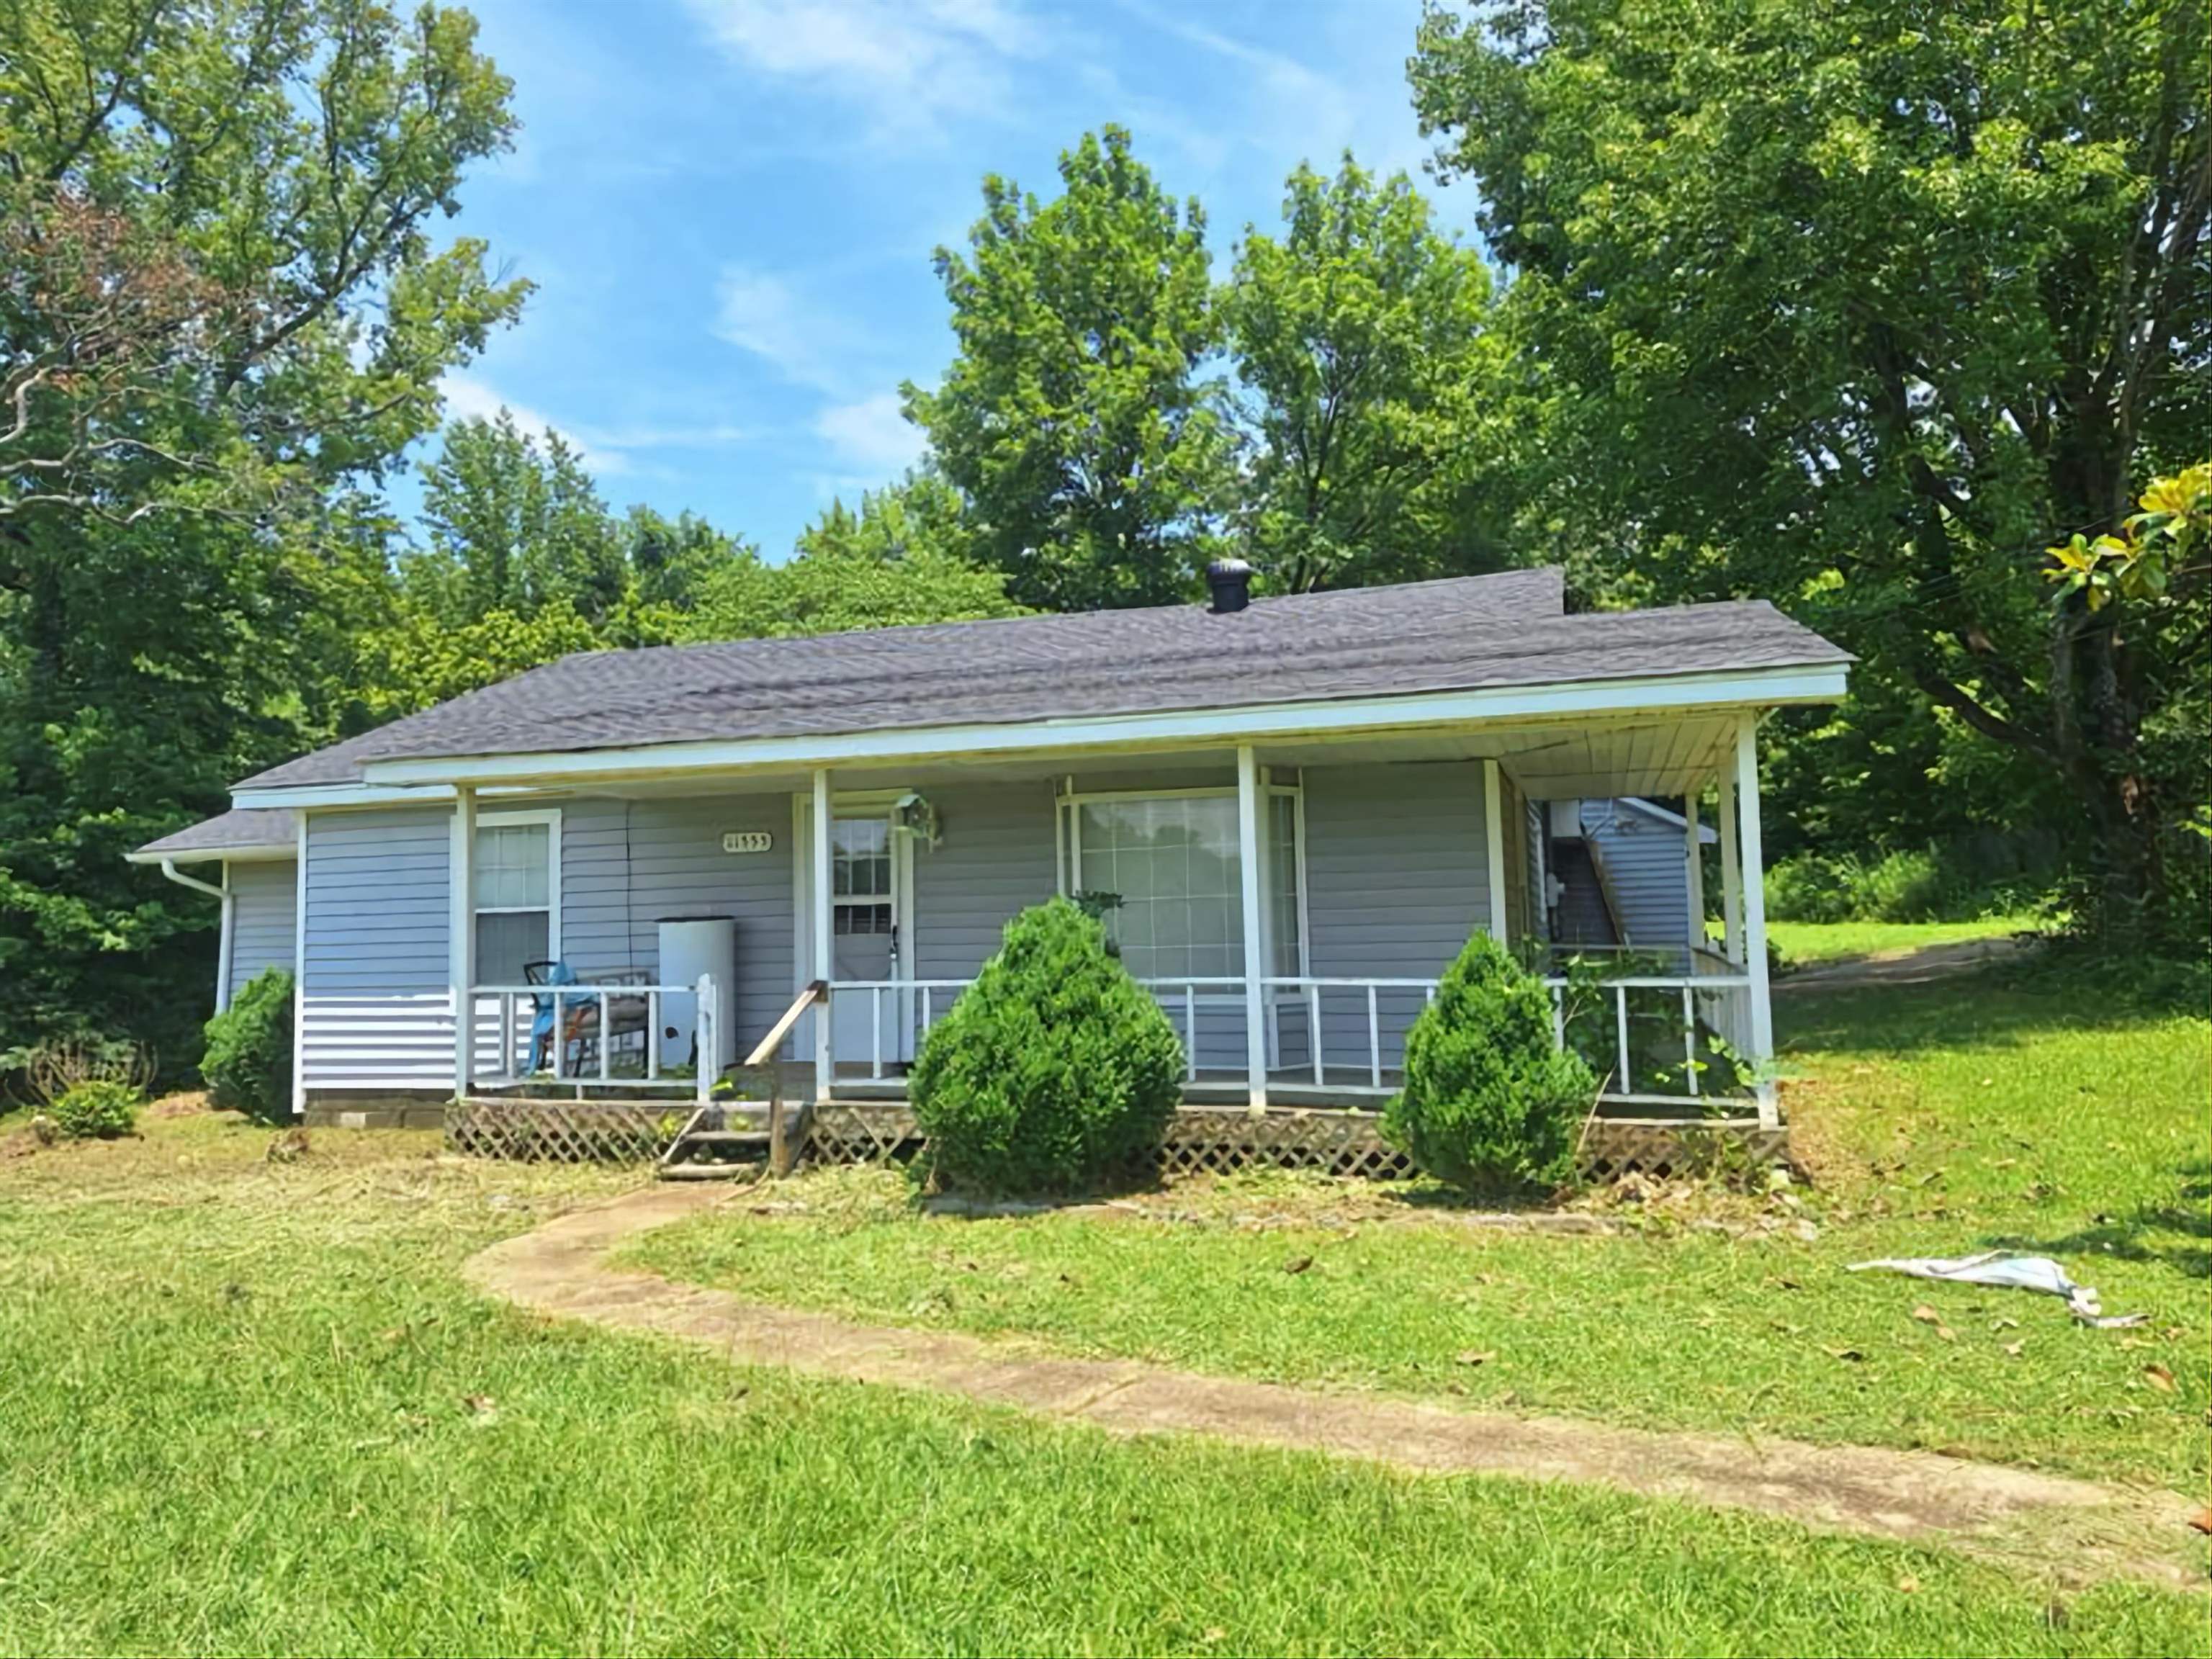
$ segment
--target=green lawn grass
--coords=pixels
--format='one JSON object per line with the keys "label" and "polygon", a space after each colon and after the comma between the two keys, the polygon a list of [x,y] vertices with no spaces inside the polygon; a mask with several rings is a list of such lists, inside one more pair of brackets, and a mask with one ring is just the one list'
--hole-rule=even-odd
{"label": "green lawn grass", "polygon": [[[1636,1231],[1605,1238],[1480,1232],[1423,1209],[1419,1186],[1395,1206],[1351,1184],[1279,1178],[1228,1182],[1179,1219],[1079,1213],[980,1219],[918,1214],[896,1173],[830,1171],[799,1182],[774,1214],[716,1213],[638,1240],[632,1256],[672,1275],[884,1322],[956,1328],[1084,1354],[1125,1354],[1195,1369],[1698,1428],[1919,1448],[2198,1492],[2211,1471],[2205,1415],[2212,1389],[2212,1126],[2203,1108],[2212,1025],[2154,1012],[2098,1015],[2076,992],[1981,975],[1936,986],[1793,998],[1783,1010],[1792,1112],[1820,1180],[1796,1202],[1720,1203],[1626,1217]],[[2149,1315],[2142,1331],[2077,1327],[2055,1299],[1844,1271],[1872,1256],[1961,1254],[2002,1244],[2057,1255],[2114,1310]]]}
{"label": "green lawn grass", "polygon": [[2043,923],[2035,916],[2022,915],[1985,917],[1966,921],[1936,923],[1848,922],[1814,923],[1768,921],[1769,939],[1788,963],[1808,963],[1849,957],[1874,956],[1925,947],[2039,931]]}
{"label": "green lawn grass", "polygon": [[1358,1465],[1171,1440],[1123,1441],[949,1401],[736,1369],[660,1342],[533,1319],[467,1293],[454,1270],[469,1251],[613,1185],[607,1177],[434,1160],[420,1137],[322,1135],[301,1164],[264,1164],[266,1133],[204,1117],[149,1123],[147,1140],[21,1157],[0,1171],[0,1651],[1192,1652],[2178,1652],[2206,1646],[2197,1601],[2121,1584],[2063,1593],[1947,1553],[1820,1537],[1783,1524],[1584,1491],[1395,1475]]}
{"label": "green lawn grass", "polygon": [[[301,1163],[264,1163],[269,1132],[205,1115],[148,1121],[145,1139],[0,1158],[0,1651],[833,1651],[2204,1653],[2212,1650],[2203,1599],[2115,1583],[2081,1591],[1947,1552],[1821,1536],[1779,1522],[1586,1490],[1395,1474],[1359,1465],[1158,1437],[1127,1442],[963,1402],[737,1368],[667,1343],[534,1318],[469,1292],[456,1271],[470,1252],[637,1177],[442,1159],[428,1136],[319,1133]],[[2201,1468],[2204,1272],[2202,1124],[2171,1097],[2205,1054],[2202,1024],[2088,1016],[1978,994],[1969,1032],[1943,1003],[1822,999],[1799,1015],[1806,1104],[1836,1183],[1818,1241],[1677,1232],[1611,1241],[1466,1239],[1427,1222],[1352,1221],[1307,1244],[1233,1218],[1311,1199],[1298,1184],[1193,1197],[1189,1223],[915,1222],[863,1177],[809,1177],[784,1190],[803,1214],[732,1214],[664,1248],[786,1262],[759,1293],[878,1306],[857,1262],[932,1261],[926,1291],[884,1316],[1023,1330],[1037,1345],[1110,1346],[1139,1326],[1170,1356],[1279,1374],[1539,1404],[1573,1367],[1612,1378],[1623,1416],[1687,1423],[1790,1416],[1823,1382],[1854,1428],[1919,1412],[1933,1443],[1962,1422],[1990,1449],[2075,1466],[2081,1444],[2100,1475],[2185,1481]],[[2093,1259],[2111,1302],[2171,1310],[2183,1338],[2070,1332],[2049,1303],[1990,1297],[1986,1317],[2019,1317],[2023,1359],[2001,1363],[1966,1292],[1834,1275],[1832,1244],[1861,1226],[1937,1249],[2012,1234]],[[1686,1357],[1722,1345],[1778,1380],[1724,1413],[1701,1397],[1730,1368]],[[1085,1312],[1089,1334],[981,1294],[1022,1285],[1020,1265]],[[1380,1273],[1401,1273],[1405,1320],[1369,1334],[1347,1291]],[[2051,1419],[2047,1442],[1971,1412],[1959,1363],[1999,1382],[2011,1418]],[[1431,1372],[1431,1335],[1460,1346],[1508,1319],[1492,1363]],[[1939,1296],[1959,1340],[1948,1345],[1902,1315]],[[2136,1375],[2154,1357],[2173,1367],[2182,1393],[2154,1395]],[[1609,1324],[1658,1375],[1645,1383],[1607,1350]],[[1158,1304],[1203,1293],[1212,1336]],[[1820,1352],[1832,1322],[1867,1352],[1856,1364]],[[1969,1110],[2012,1067],[2043,1080]],[[1173,1267],[1191,1251],[1222,1264],[1218,1285]],[[1632,1288],[1606,1290],[1593,1267],[1616,1256]],[[1293,1248],[1316,1255],[1307,1273],[1279,1271]]]}

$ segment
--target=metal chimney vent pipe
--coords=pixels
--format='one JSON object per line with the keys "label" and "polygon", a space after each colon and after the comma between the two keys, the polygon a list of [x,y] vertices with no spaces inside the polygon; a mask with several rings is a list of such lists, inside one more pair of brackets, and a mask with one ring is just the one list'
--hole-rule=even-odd
{"label": "metal chimney vent pipe", "polygon": [[1211,591],[1210,612],[1218,615],[1241,611],[1248,606],[1252,568],[1245,561],[1232,556],[1218,559],[1208,565],[1206,574]]}

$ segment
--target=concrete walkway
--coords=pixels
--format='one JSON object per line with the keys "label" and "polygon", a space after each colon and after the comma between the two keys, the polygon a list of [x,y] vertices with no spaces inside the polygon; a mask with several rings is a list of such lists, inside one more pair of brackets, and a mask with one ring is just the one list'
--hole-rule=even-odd
{"label": "concrete walkway", "polygon": [[568,1216],[481,1252],[464,1269],[478,1288],[538,1313],[678,1338],[738,1363],[860,1382],[931,1390],[1128,1435],[1169,1432],[1370,1460],[1414,1472],[1502,1475],[1588,1484],[1760,1512],[1828,1530],[1960,1546],[2073,1580],[2123,1575],[2179,1585],[2203,1582],[2187,1547],[2189,1504],[2171,1493],[2121,1491],[2066,1478],[1913,1452],[1633,1430],[1589,1421],[1458,1411],[1374,1395],[1339,1394],[1182,1372],[1135,1362],[1036,1357],[961,1334],[867,1326],[823,1314],[750,1303],[732,1293],[608,1267],[605,1258],[629,1237],[705,1210],[731,1196],[728,1190],[659,1185]]}

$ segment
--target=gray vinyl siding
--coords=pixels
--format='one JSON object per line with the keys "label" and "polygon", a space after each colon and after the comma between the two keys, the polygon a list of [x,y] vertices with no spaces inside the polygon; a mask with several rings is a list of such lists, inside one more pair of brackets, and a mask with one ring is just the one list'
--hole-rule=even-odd
{"label": "gray vinyl siding", "polygon": [[[1308,768],[1304,778],[1310,968],[1314,977],[1437,977],[1489,919],[1482,769],[1477,762]],[[1364,992],[1340,991],[1322,994],[1323,1051],[1331,1066],[1365,1063],[1368,1044]],[[1399,1065],[1404,1030],[1424,1002],[1417,990],[1379,993],[1377,1009],[1385,1067]]]}
{"label": "gray vinyl siding", "polygon": [[916,978],[969,979],[998,948],[1006,923],[1020,910],[1051,898],[1056,890],[1054,798],[1049,782],[1040,781],[930,791],[930,799],[938,808],[942,835],[939,846],[917,845],[914,852],[911,933]]}
{"label": "gray vinyl siding", "polygon": [[226,876],[232,896],[233,922],[228,995],[234,996],[239,989],[270,967],[277,967],[290,974],[295,969],[297,910],[297,861],[290,859],[273,861],[230,861]]}
{"label": "gray vinyl siding", "polygon": [[1680,945],[1688,940],[1686,843],[1683,829],[1620,800],[1587,800],[1581,805],[1584,835],[1602,855],[1628,945]]}
{"label": "gray vinyl siding", "polygon": [[[659,977],[657,923],[663,919],[730,916],[737,921],[737,1047],[741,1057],[787,1008],[799,988],[794,958],[793,808],[789,794],[641,799],[574,799],[562,805],[561,954],[582,979],[630,969]],[[773,838],[768,853],[732,854],[723,851],[722,836],[732,831],[767,831]]]}
{"label": "gray vinyl siding", "polygon": [[304,981],[300,989],[302,1035],[301,1075],[306,1088],[450,1089],[453,1078],[453,1028],[448,975],[448,874],[451,809],[430,807],[307,815],[307,914],[301,918]]}
{"label": "gray vinyl siding", "polygon": [[[302,1078],[309,1088],[450,1088],[452,1060],[447,937],[449,807],[318,813],[309,816]],[[795,991],[792,797],[776,794],[562,802],[561,955],[585,978],[626,969],[659,976],[657,923],[668,916],[732,915],[738,922],[739,1049],[780,1016]],[[1310,972],[1322,978],[1435,978],[1488,919],[1482,770],[1479,762],[1318,766],[1304,771],[1305,899]],[[923,979],[969,979],[996,947],[1007,919],[1054,891],[1057,873],[1052,785],[1041,780],[932,790],[944,832],[939,845],[914,849],[911,973]],[[1333,1068],[1364,1066],[1368,1051],[1364,991],[1333,989],[1322,994],[1323,1049]],[[1205,1066],[1241,1068],[1244,1054],[1241,997],[1211,999],[1200,1006],[1200,1059]],[[1310,1061],[1306,1012],[1297,993],[1285,994],[1274,1017],[1278,1066],[1291,1070]],[[1377,998],[1385,1067],[1400,1064],[1403,1032],[1424,1002],[1419,990],[1385,990]],[[253,901],[257,921],[279,932],[276,865],[258,866],[270,905]],[[725,833],[763,830],[774,838],[767,854],[724,853]],[[1674,937],[1681,933],[1680,836],[1673,837]],[[1656,829],[1638,831],[1629,854],[1668,847]],[[1522,836],[1516,835],[1511,885],[1520,890]],[[1188,786],[1181,774],[1163,775],[1157,787]],[[1180,1027],[1181,995],[1164,997]]]}

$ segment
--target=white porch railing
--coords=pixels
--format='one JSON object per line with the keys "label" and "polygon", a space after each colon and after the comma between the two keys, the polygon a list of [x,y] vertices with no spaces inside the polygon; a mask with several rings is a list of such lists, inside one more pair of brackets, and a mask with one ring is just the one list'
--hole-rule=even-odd
{"label": "white porch railing", "polygon": [[[867,1039],[866,1077],[872,1082],[886,1079],[890,1067],[910,1057],[905,1035],[911,1034],[913,1054],[970,979],[832,981],[826,1012],[839,1039],[833,1052],[850,1054],[852,1026],[840,1023],[845,1018],[864,1018]],[[1234,1008],[1240,1034],[1244,981],[1237,976],[1192,976],[1145,979],[1138,981],[1153,993],[1170,1018],[1185,1048],[1187,1081],[1197,1079],[1201,1038],[1199,1024],[1201,1010]],[[863,998],[866,999],[865,1015],[840,1014]]]}
{"label": "white porch railing", "polygon": [[1365,1094],[1393,1093],[1398,1083],[1386,1079],[1386,1073],[1401,1074],[1404,1039],[1414,1019],[1435,998],[1438,983],[1435,978],[1310,976],[1265,976],[1270,1029],[1271,1079]]}
{"label": "white porch railing", "polygon": [[[1601,1097],[1613,1103],[1674,1107],[1753,1100],[1756,1087],[1738,1066],[1751,1065],[1751,978],[1735,964],[1692,949],[1685,974],[1626,974],[1578,982],[1562,974],[1547,976],[1553,997],[1555,1042],[1565,1047],[1570,1021],[1601,1017],[1610,1004],[1607,1037],[1585,1042],[1585,1058],[1607,1073]],[[1680,1087],[1640,1087],[1644,1079],[1656,1079],[1663,1084],[1678,1076]],[[1669,1049],[1662,1055],[1650,1049],[1663,1030]],[[1591,996],[1593,1003],[1570,1009],[1570,996]],[[1640,1027],[1647,1038],[1641,1054],[1636,1039]],[[1606,1048],[1611,1050],[1609,1067],[1601,1059]]]}
{"label": "white porch railing", "polygon": [[[962,979],[831,981],[827,1000],[815,1018],[828,1019],[841,1036],[852,1029],[840,1023],[860,996],[866,999],[865,1018],[869,1036],[868,1078],[873,1081],[885,1079],[887,1063],[902,1064],[909,1056],[905,1035],[912,1036],[911,1051],[916,1054],[930,1028],[971,981]],[[895,1039],[887,1055],[886,1038]]]}
{"label": "white porch railing", "polygon": [[[673,1084],[689,1080],[700,1103],[708,1103],[718,1071],[721,1012],[714,980],[704,975],[694,984],[595,984],[477,986],[468,993],[475,1036],[472,1086],[494,1088],[547,1083],[585,1088],[666,1092]],[[672,1012],[678,1032],[688,1024],[696,1063],[688,1079],[663,1066],[660,1045]],[[632,1036],[643,1039],[634,1058],[617,1048],[621,1040]],[[543,1035],[536,1028],[549,1008],[553,1018]]]}
{"label": "white porch railing", "polygon": [[[1584,1042],[1588,1059],[1607,1079],[1603,1097],[1610,1103],[1704,1109],[1722,1100],[1748,1099],[1750,1085],[1717,1087],[1716,1073],[1735,1075],[1730,1057],[1749,1058],[1751,980],[1738,966],[1703,950],[1677,949],[1681,971],[1577,981],[1564,975],[1550,975],[1555,1042],[1565,1046],[1570,1019],[1593,1024],[1603,1010],[1604,1029]],[[1386,1097],[1402,1084],[1405,1035],[1438,989],[1435,977],[1269,975],[1261,980],[1267,1019],[1267,1082],[1271,1086],[1353,1096]],[[1245,981],[1235,975],[1140,979],[1160,1003],[1184,1045],[1186,1084],[1244,1079]],[[837,981],[830,985],[830,1017],[864,1001],[867,1042],[866,1079],[879,1083],[914,1054],[969,980]],[[840,1052],[851,1055],[858,1047],[850,1025],[840,1025]],[[1595,997],[1591,1005],[1571,1008],[1569,999]]]}

